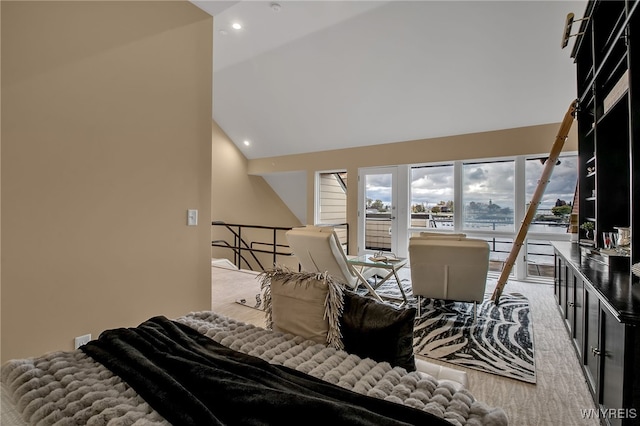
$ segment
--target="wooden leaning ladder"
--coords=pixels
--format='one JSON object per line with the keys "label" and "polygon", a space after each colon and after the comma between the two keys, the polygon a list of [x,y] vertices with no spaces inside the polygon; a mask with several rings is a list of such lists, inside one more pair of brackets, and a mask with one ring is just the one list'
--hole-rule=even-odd
{"label": "wooden leaning ladder", "polygon": [[530,203],[511,250],[503,268],[492,296],[492,300],[497,304],[501,295],[517,256],[527,234],[531,222],[549,181],[554,168],[567,138],[574,119],[578,104],[578,100],[574,100],[571,104],[564,117],[548,158],[546,162],[539,181]]}

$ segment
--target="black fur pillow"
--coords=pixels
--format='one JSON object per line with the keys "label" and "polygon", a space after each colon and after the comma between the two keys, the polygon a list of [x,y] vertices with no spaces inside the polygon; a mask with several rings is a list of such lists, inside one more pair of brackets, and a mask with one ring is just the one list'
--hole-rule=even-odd
{"label": "black fur pillow", "polygon": [[408,371],[416,371],[415,359],[413,349],[413,337],[414,323],[416,312],[416,308],[399,308],[389,304],[379,302],[371,298],[362,296],[348,291],[344,293],[344,310],[341,320],[341,330],[345,350],[363,358],[370,358],[379,362],[388,362],[393,366],[403,367]]}

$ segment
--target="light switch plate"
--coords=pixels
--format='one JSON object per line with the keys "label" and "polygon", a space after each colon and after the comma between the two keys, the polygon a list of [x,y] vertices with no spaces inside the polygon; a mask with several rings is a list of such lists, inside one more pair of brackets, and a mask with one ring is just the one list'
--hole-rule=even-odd
{"label": "light switch plate", "polygon": [[187,212],[187,225],[190,226],[197,226],[198,222],[198,210],[194,209],[188,209]]}

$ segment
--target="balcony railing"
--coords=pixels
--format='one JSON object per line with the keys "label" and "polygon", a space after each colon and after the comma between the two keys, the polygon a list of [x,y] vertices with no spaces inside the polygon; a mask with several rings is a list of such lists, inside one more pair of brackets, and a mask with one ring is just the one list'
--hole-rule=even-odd
{"label": "balcony railing", "polygon": [[[286,241],[285,233],[292,227],[281,227],[257,225],[235,224],[218,221],[213,221],[211,227],[222,229],[223,238],[213,239],[211,246],[228,249],[233,252],[233,264],[240,269],[264,271],[266,267],[262,264],[270,257],[271,263],[269,267],[279,263],[279,256],[289,257],[293,255]],[[337,233],[347,252],[349,247],[348,224],[344,223],[337,224],[319,224],[315,226],[334,226]]]}
{"label": "balcony railing", "polygon": [[[270,259],[269,267],[279,263],[279,256],[288,257],[292,256],[284,234],[291,227],[279,227],[255,225],[231,224],[219,221],[214,221],[211,226],[224,229],[228,233],[228,237],[212,240],[212,247],[226,248],[233,251],[233,263],[239,268],[261,271],[265,269],[265,262]],[[537,240],[528,240],[526,257],[529,276],[553,278],[553,249],[549,241]],[[390,250],[391,244],[388,230],[391,224],[390,218],[381,218],[367,217],[366,248],[380,250]],[[480,237],[487,240],[490,246],[490,272],[501,272],[514,240],[504,237],[485,237]],[[349,249],[349,226],[345,223],[338,224],[320,224],[316,226],[334,226],[347,253]],[[417,230],[434,228],[422,228],[421,223],[415,222]]]}
{"label": "balcony railing", "polygon": [[[550,242],[536,237],[536,239],[529,239],[525,255],[527,266],[527,275],[545,278],[553,278],[553,249]],[[366,219],[365,248],[372,250],[391,250],[391,237],[389,233],[391,226],[390,213],[368,213]],[[475,237],[487,240],[490,245],[490,272],[501,272],[504,267],[504,263],[510,252],[513,244],[513,239],[502,236],[489,237],[486,232]],[[413,213],[411,217],[411,232],[453,230],[453,219],[451,215],[444,215],[438,216],[425,213]],[[465,224],[475,223],[481,228],[477,230],[491,232],[504,223],[485,220],[471,221],[466,219]],[[539,222],[541,224],[557,227],[557,222]],[[472,232],[463,231],[472,237]]]}

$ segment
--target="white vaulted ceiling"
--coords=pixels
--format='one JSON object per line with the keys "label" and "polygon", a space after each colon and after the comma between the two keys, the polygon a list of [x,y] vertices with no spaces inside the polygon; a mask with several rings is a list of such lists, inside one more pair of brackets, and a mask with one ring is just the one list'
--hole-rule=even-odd
{"label": "white vaulted ceiling", "polygon": [[[560,46],[566,15],[570,12],[581,18],[587,1],[478,1],[277,1],[280,10],[269,1],[193,1],[197,6],[214,15],[214,61],[213,118],[249,159],[445,136],[559,122],[576,93],[574,63],[569,56],[572,43],[562,51]],[[230,27],[235,21],[244,26],[240,31]]]}

